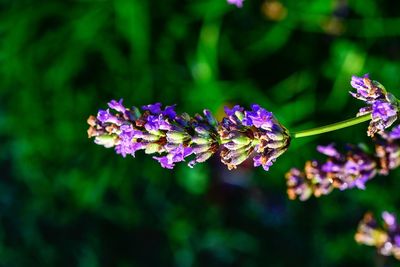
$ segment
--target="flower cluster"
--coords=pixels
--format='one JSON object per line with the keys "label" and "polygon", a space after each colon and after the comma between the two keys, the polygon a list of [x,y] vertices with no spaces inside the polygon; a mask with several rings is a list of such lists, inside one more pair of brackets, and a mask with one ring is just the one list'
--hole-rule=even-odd
{"label": "flower cluster", "polygon": [[357,231],[355,235],[355,239],[358,243],[376,247],[379,254],[385,255],[386,256],[393,255],[396,259],[400,260],[400,226],[398,224],[395,215],[386,211],[382,213],[383,227],[379,227],[377,222],[371,213],[366,213],[360,223],[359,223]]}
{"label": "flower cluster", "polygon": [[124,157],[128,155],[135,156],[135,151],[144,150],[146,154],[159,154],[153,157],[160,163],[162,167],[172,169],[176,162],[184,161],[188,157],[194,154],[194,159],[190,160],[188,164],[191,168],[197,163],[205,161],[220,149],[222,162],[230,169],[234,168],[248,158],[253,157],[255,166],[262,166],[267,171],[277,157],[285,151],[289,145],[290,139],[288,132],[274,117],[271,113],[257,105],[253,105],[251,111],[245,111],[241,106],[236,106],[232,109],[226,109],[226,116],[219,124],[208,110],[204,110],[203,115],[196,114],[193,118],[187,114],[177,115],[174,106],[168,106],[163,109],[160,103],[143,106],[141,112],[137,107],[127,108],[122,104],[122,98],[119,102],[114,100],[108,103],[109,108],[105,110],[99,110],[97,116],[89,116],[88,121],[89,126],[88,137],[95,137],[95,143],[108,147],[114,147],[116,152]]}
{"label": "flower cluster", "polygon": [[195,158],[189,162],[189,166],[192,166],[199,162],[203,162],[218,150],[217,122],[208,110],[204,110],[204,117],[198,114],[191,118],[188,114],[177,115],[174,106],[167,106],[163,110],[160,103],[153,104],[142,107],[142,112],[136,107],[129,108],[123,107],[122,100],[118,101],[113,100],[108,103],[109,109],[105,110],[99,110],[97,116],[90,116],[88,120],[89,127],[88,132],[88,137],[95,137],[95,143],[108,147],[115,147],[116,153],[123,156],[130,155],[135,156],[135,152],[139,150],[144,150],[146,154],[152,154],[156,153],[161,156],[153,156],[164,168],[173,168],[176,162],[184,161],[189,155],[194,154]]}
{"label": "flower cluster", "polygon": [[367,133],[369,136],[373,137],[377,132],[382,133],[387,128],[391,126],[398,118],[397,114],[399,110],[399,101],[391,94],[387,92],[383,85],[376,81],[371,80],[366,74],[362,77],[352,76],[351,85],[357,92],[349,92],[352,96],[367,103],[369,106],[361,108],[357,114],[357,116],[363,116],[361,115],[371,114],[371,119]]}
{"label": "flower cluster", "polygon": [[332,144],[327,146],[318,146],[317,150],[328,157],[327,161],[322,164],[315,160],[307,161],[303,172],[295,168],[286,173],[287,185],[287,192],[290,199],[294,199],[298,198],[303,201],[308,199],[312,194],[317,197],[328,194],[335,188],[342,190],[348,189],[356,187],[356,188],[365,189],[365,183],[376,175],[376,162],[373,158],[358,147],[347,145],[345,153],[340,153]]}
{"label": "flower cluster", "polygon": [[253,104],[250,111],[246,111],[241,107],[237,105],[231,109],[225,108],[226,116],[219,125],[218,132],[220,136],[222,145],[221,154],[221,159],[223,163],[227,165],[229,169],[237,168],[235,167],[246,159],[253,154],[254,167],[261,166],[267,171],[276,159],[278,157],[287,150],[290,140],[288,132],[274,117],[272,113],[262,108],[259,105]]}
{"label": "flower cluster", "polygon": [[375,154],[368,153],[357,146],[347,145],[345,154],[340,153],[333,144],[326,146],[318,146],[317,150],[328,157],[327,161],[322,164],[315,160],[306,162],[304,172],[294,168],[286,173],[287,184],[288,188],[287,191],[290,199],[294,199],[298,198],[303,201],[307,199],[312,195],[317,197],[328,194],[335,188],[343,190],[355,187],[361,189],[365,189],[365,183],[378,174],[386,175],[392,170],[400,166],[400,124],[388,132],[384,132],[374,137],[375,149]]}

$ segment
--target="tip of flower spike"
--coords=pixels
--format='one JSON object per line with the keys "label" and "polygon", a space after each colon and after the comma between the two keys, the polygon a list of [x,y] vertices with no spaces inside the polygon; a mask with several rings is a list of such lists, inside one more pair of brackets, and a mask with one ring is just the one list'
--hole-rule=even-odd
{"label": "tip of flower spike", "polygon": [[282,153],[286,151],[290,143],[290,137],[287,131],[275,118],[271,113],[255,104],[251,106],[251,110],[247,110],[237,105],[231,109],[225,108],[227,117],[223,119],[219,126],[218,132],[221,139],[222,147],[221,154],[221,161],[228,166],[229,169],[233,169],[250,157],[253,157],[254,166],[262,166],[266,172],[273,163]]}
{"label": "tip of flower spike", "polygon": [[368,128],[367,135],[373,137],[377,133],[382,132],[393,124],[398,118],[397,114],[399,111],[399,101],[391,94],[387,92],[383,85],[376,81],[371,80],[367,75],[362,77],[352,76],[351,85],[357,92],[350,92],[351,95],[356,98],[365,102],[368,106],[360,109],[357,116],[365,115],[370,113],[372,118]]}

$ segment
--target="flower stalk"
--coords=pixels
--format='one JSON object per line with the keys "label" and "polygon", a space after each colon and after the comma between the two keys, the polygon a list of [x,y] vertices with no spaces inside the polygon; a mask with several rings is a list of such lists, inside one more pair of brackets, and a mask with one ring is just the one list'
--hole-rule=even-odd
{"label": "flower stalk", "polygon": [[359,117],[355,117],[347,120],[331,124],[315,128],[301,131],[297,132],[294,132],[292,135],[293,138],[299,138],[311,136],[329,132],[334,131],[352,126],[371,120],[371,114],[369,113]]}

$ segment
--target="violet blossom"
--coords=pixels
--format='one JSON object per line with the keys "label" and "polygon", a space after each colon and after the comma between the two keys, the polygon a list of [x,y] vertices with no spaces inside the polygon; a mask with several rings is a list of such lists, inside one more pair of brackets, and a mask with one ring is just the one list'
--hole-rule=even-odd
{"label": "violet blossom", "polygon": [[250,111],[239,106],[235,106],[231,109],[225,108],[226,116],[219,125],[218,132],[222,142],[221,158],[222,162],[227,165],[229,169],[232,169],[250,157],[253,158],[254,166],[262,166],[266,172],[276,159],[278,157],[286,151],[290,143],[290,138],[287,129],[278,122],[274,117],[272,113],[260,107],[259,105],[253,104]]}
{"label": "violet blossom", "polygon": [[363,218],[359,223],[357,231],[355,235],[355,239],[357,243],[376,247],[379,254],[386,256],[393,255],[396,259],[400,260],[400,227],[398,223],[394,214],[384,211],[381,216],[382,216],[382,225],[381,227],[371,213],[366,213]]}
{"label": "violet blossom", "polygon": [[361,148],[349,145],[345,149],[345,153],[340,153],[333,144],[326,146],[318,146],[317,150],[328,157],[325,163],[320,163],[317,161],[307,161],[303,172],[295,168],[286,173],[287,185],[287,192],[290,199],[294,199],[298,198],[303,201],[308,199],[312,195],[317,197],[328,194],[335,188],[342,190],[354,188],[365,189],[365,183],[374,177],[377,172],[377,164],[374,157],[365,152]]}
{"label": "violet blossom", "polygon": [[357,92],[349,92],[352,96],[367,103],[369,106],[361,108],[357,114],[357,116],[363,116],[361,115],[371,114],[371,119],[367,133],[367,135],[373,137],[377,132],[381,133],[395,122],[398,118],[397,114],[399,110],[399,102],[393,95],[387,92],[383,85],[376,81],[371,80],[366,74],[362,77],[352,76],[351,85]]}

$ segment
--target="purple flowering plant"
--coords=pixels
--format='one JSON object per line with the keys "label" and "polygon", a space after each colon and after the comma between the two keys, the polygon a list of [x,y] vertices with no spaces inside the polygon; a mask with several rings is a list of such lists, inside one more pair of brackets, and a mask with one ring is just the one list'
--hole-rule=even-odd
{"label": "purple flowering plant", "polygon": [[[230,171],[250,158],[255,168],[260,166],[267,172],[278,157],[286,151],[293,139],[301,138],[326,133],[369,121],[367,132],[375,149],[371,152],[362,145],[346,144],[342,149],[333,143],[317,146],[317,151],[327,157],[325,161],[310,160],[306,162],[303,169],[292,168],[285,174],[288,198],[292,200],[298,199],[302,201],[308,200],[312,196],[319,197],[331,193],[334,189],[345,190],[355,188],[364,190],[368,181],[379,175],[385,175],[400,166],[400,125],[392,126],[398,119],[400,102],[378,82],[370,79],[368,74],[360,77],[352,76],[350,85],[355,90],[348,92],[355,98],[364,102],[365,106],[360,109],[354,118],[312,129],[291,132],[281,124],[271,112],[257,104],[252,104],[249,109],[236,105],[231,108],[225,107],[225,113],[222,119],[218,121],[209,110],[205,109],[201,114],[190,115],[186,113],[178,114],[175,105],[163,107],[161,103],[145,105],[140,108],[133,106],[127,108],[122,99],[109,101],[107,109],[100,109],[96,115],[91,115],[87,121],[89,125],[88,134],[89,138],[94,138],[94,142],[107,148],[114,148],[116,153],[123,157],[130,156],[135,157],[137,151],[141,150],[148,154],[164,168],[173,169],[178,162],[185,162],[192,168],[197,164],[206,161],[215,154],[219,154],[220,160]],[[400,227],[394,214],[386,211],[382,213],[383,224],[381,228],[371,213],[366,213],[358,226],[355,238],[357,243],[376,247],[379,254],[387,256],[392,255],[400,261]],[[228,4],[242,8],[244,0],[226,0]]]}
{"label": "purple flowering plant", "polygon": [[332,145],[324,147],[320,146],[318,150],[329,157],[328,161],[322,165],[314,161],[306,162],[305,173],[293,168],[287,175],[289,198],[299,195],[302,200],[307,199],[312,193],[317,196],[329,193],[334,188],[345,189],[354,187],[364,188],[366,182],[378,173],[385,174],[392,168],[397,167],[397,141],[400,131],[398,127],[386,134],[385,129],[391,126],[397,118],[398,108],[398,100],[379,83],[371,80],[367,75],[362,77],[352,77],[351,84],[357,92],[350,92],[352,96],[365,102],[368,106],[361,109],[355,118],[341,122],[309,130],[291,133],[277,120],[273,114],[257,104],[253,104],[249,110],[237,105],[232,108],[225,108],[225,115],[219,123],[209,110],[204,110],[202,114],[191,116],[186,113],[178,114],[175,109],[175,105],[163,107],[160,103],[145,105],[140,108],[134,107],[126,108],[122,99],[109,101],[107,109],[100,109],[96,116],[90,116],[87,121],[89,125],[88,136],[94,138],[95,143],[108,148],[114,147],[117,154],[124,157],[128,155],[135,156],[136,151],[143,150],[147,154],[155,154],[154,158],[165,168],[172,169],[175,163],[188,160],[188,166],[192,167],[198,163],[205,161],[218,152],[222,161],[231,171],[250,157],[255,167],[261,166],[267,171],[279,156],[287,150],[292,138],[299,138],[323,133],[347,127],[370,120],[370,124],[367,132],[372,138],[377,132],[380,137],[373,139],[377,144],[377,156],[367,154],[355,146],[349,146],[346,153],[342,154]]}
{"label": "purple flowering plant", "polygon": [[[291,140],[324,133],[352,126],[370,120],[367,132],[375,146],[375,152],[369,152],[360,145],[347,144],[342,150],[334,144],[317,146],[317,150],[328,158],[323,162],[312,160],[306,162],[303,170],[294,167],[286,173],[287,192],[289,199],[305,201],[312,196],[318,197],[328,194],[335,189],[344,190],[353,188],[366,189],[366,182],[378,175],[385,175],[400,165],[400,124],[389,129],[398,118],[399,101],[379,83],[365,75],[361,77],[353,76],[350,84],[356,91],[349,92],[352,96],[365,102],[367,106],[360,109],[355,118],[312,129],[292,133],[280,123],[271,112],[256,104],[247,109],[238,105],[231,108],[226,107],[224,116],[219,122],[208,109],[201,114],[190,115],[186,113],[178,114],[174,105],[164,107],[159,103],[145,105],[140,108],[124,106],[122,99],[109,101],[107,109],[100,109],[96,116],[92,115],[87,120],[89,125],[88,134],[89,138],[94,138],[94,142],[107,148],[114,148],[116,153],[124,157],[129,155],[135,157],[137,151],[143,150],[145,154],[150,154],[164,168],[173,169],[178,162],[186,161],[189,168],[203,162],[218,153],[222,162],[230,171],[248,159],[252,159],[254,167],[260,166],[267,172],[278,157],[288,149]],[[383,216],[385,223],[384,229],[379,229],[373,217],[368,213],[360,223],[355,239],[358,243],[376,246],[382,255],[393,255],[400,260],[400,231],[393,214],[385,212]]]}

